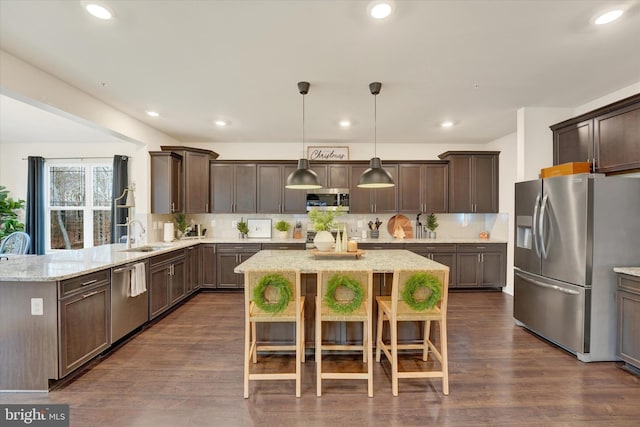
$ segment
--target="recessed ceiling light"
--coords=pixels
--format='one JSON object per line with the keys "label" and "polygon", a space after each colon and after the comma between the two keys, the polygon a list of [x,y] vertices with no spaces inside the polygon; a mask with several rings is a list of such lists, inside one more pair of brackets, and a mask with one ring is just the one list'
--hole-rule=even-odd
{"label": "recessed ceiling light", "polygon": [[110,20],[113,16],[113,12],[107,7],[101,4],[95,2],[89,1],[82,1],[81,3],[87,11],[93,16],[99,19],[104,20]]}
{"label": "recessed ceiling light", "polygon": [[605,13],[601,15],[595,20],[595,24],[598,25],[604,25],[612,22],[616,20],[622,16],[623,12],[624,11],[619,9],[617,10],[613,10]]}
{"label": "recessed ceiling light", "polygon": [[347,128],[351,126],[351,121],[347,120],[340,120],[339,122],[339,126],[343,128]]}
{"label": "recessed ceiling light", "polygon": [[155,111],[147,111],[146,114],[152,117],[158,117],[159,115],[159,113]]}
{"label": "recessed ceiling light", "polygon": [[216,126],[222,127],[227,126],[228,122],[223,120],[217,120],[214,122]]}
{"label": "recessed ceiling light", "polygon": [[374,1],[369,4],[368,9],[370,16],[376,19],[385,19],[391,14],[393,10],[393,6],[392,2],[388,1]]}
{"label": "recessed ceiling light", "polygon": [[454,122],[452,121],[445,121],[441,123],[441,127],[446,128],[452,127],[454,124]]}

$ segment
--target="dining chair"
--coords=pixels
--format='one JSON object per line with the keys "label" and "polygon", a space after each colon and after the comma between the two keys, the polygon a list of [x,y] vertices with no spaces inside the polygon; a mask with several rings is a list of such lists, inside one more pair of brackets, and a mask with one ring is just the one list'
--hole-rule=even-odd
{"label": "dining chair", "polygon": [[[301,364],[304,360],[304,298],[301,294],[300,287],[300,271],[296,269],[287,270],[245,270],[245,341],[244,364],[244,398],[249,398],[249,382],[263,380],[295,380],[296,390],[296,398],[301,396]],[[258,363],[258,352],[282,352],[292,350],[295,354],[295,372],[284,372],[280,370],[273,372],[265,372],[265,369],[252,369],[252,365]],[[255,325],[267,323],[290,323],[294,324],[293,344],[259,343],[257,335],[258,329]],[[267,362],[264,367],[272,367]]]}
{"label": "dining chair", "polygon": [[[447,310],[449,273],[449,269],[429,271],[419,270],[395,270],[393,276],[391,296],[378,296],[376,300],[378,305],[376,349],[376,361],[380,362],[382,352],[391,363],[392,379],[392,395],[398,396],[398,378],[442,378],[442,390],[444,395],[449,395],[447,340]],[[398,342],[398,322],[423,322],[423,335],[418,342]],[[403,371],[399,369],[400,362],[398,350],[421,350],[423,364],[416,360],[403,364]],[[431,325],[433,321],[439,325],[439,342],[431,338]],[[389,341],[383,340],[383,328],[386,321],[389,325]],[[429,361],[430,352],[437,361]],[[410,370],[413,365],[417,369]]]}
{"label": "dining chair", "polygon": [[14,254],[18,255],[23,254],[27,254],[29,250],[31,238],[27,233],[23,232],[14,232],[5,237],[0,244],[0,254]]}
{"label": "dining chair", "polygon": [[[322,396],[322,379],[330,379],[367,380],[367,389],[369,398],[373,396],[373,387],[372,324],[373,320],[372,307],[372,299],[373,275],[372,271],[319,270],[317,276],[317,283],[315,325],[316,395]],[[323,322],[362,322],[362,343],[350,344],[335,344],[323,343]],[[366,367],[366,371],[346,371],[342,363],[336,361],[336,370],[331,371],[323,370],[323,352],[346,351],[362,351],[362,360]]]}

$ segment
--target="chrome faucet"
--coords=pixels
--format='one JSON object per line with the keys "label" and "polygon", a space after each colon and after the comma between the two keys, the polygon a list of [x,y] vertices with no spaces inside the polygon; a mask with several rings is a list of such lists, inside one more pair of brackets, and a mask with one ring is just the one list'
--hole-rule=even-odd
{"label": "chrome faucet", "polygon": [[144,235],[146,232],[144,226],[140,220],[134,219],[133,219],[126,224],[127,228],[127,249],[131,249],[131,239],[132,241],[131,234],[132,224],[137,223],[139,226],[141,230],[140,236]]}

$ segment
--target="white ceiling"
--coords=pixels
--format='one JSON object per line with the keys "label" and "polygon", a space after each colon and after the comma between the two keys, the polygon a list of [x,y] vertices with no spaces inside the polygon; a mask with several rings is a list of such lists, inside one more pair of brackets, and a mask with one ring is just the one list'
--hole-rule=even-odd
{"label": "white ceiling", "polygon": [[[373,99],[367,85],[374,80],[384,83],[377,99],[377,138],[379,143],[484,143],[516,131],[516,110],[521,107],[575,107],[640,81],[640,5],[638,1],[561,0],[396,1],[394,15],[383,22],[375,22],[366,15],[367,1],[309,0],[288,1],[266,0],[194,0],[172,1],[134,0],[102,1],[113,9],[117,18],[107,22],[99,21],[86,13],[77,0],[0,0],[0,48],[42,69],[147,124],[185,142],[300,142],[302,131],[302,99],[295,84],[303,79],[312,83],[306,102],[306,141],[311,142],[370,142],[373,136]],[[0,136],[20,134],[23,141],[34,138],[25,134],[37,130],[15,115],[15,103],[2,100],[0,115]],[[627,11],[618,22],[597,28],[590,23],[598,13],[620,4]],[[347,118],[355,123],[351,129],[340,129],[337,121]],[[216,119],[228,119],[232,124],[221,130],[212,123]],[[457,122],[453,128],[443,129],[438,125],[445,118]],[[156,109],[162,116],[150,119],[144,112]],[[43,134],[55,134],[61,127],[56,125]]]}

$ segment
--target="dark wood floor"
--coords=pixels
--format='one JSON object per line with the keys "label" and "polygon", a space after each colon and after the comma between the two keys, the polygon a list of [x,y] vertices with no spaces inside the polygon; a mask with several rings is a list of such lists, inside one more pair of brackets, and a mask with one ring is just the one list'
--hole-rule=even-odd
{"label": "dark wood floor", "polygon": [[391,397],[389,363],[374,364],[374,398],[367,398],[365,382],[325,381],[321,398],[315,396],[315,366],[311,356],[303,367],[302,398],[295,399],[293,382],[252,382],[250,399],[243,399],[242,374],[243,330],[242,295],[204,293],[197,296],[99,361],[69,382],[49,393],[0,393],[0,403],[70,403],[71,426],[353,426],[368,425],[401,426],[434,425],[463,426],[640,426],[640,378],[625,371],[615,362],[585,363],[514,325],[512,317],[512,297],[499,293],[451,293],[449,313],[450,396],[442,396],[440,380],[401,380],[399,397]]}

